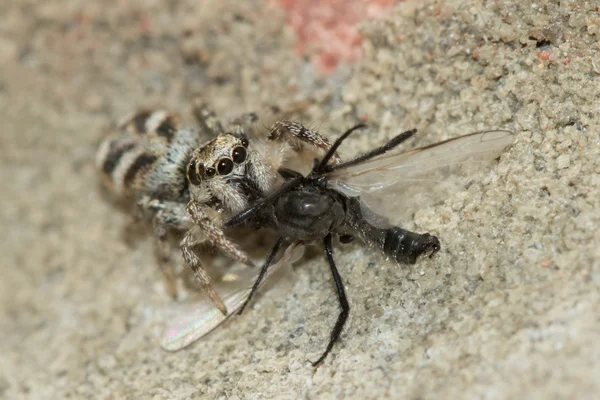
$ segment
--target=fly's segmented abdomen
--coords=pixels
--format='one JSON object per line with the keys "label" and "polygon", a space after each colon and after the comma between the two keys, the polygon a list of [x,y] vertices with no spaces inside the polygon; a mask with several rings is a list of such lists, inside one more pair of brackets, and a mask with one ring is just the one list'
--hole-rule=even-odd
{"label": "fly's segmented abdomen", "polygon": [[393,227],[388,229],[378,228],[371,225],[364,220],[355,225],[356,231],[363,241],[381,249],[385,255],[400,263],[409,264],[413,264],[417,262],[418,257],[426,253],[432,255],[440,250],[440,244],[438,238],[427,233],[423,234],[416,233],[405,230],[399,227]]}
{"label": "fly's segmented abdomen", "polygon": [[365,206],[361,206],[359,202],[356,198],[348,199],[346,221],[350,229],[347,233],[353,235],[357,235],[366,243],[379,248],[388,256],[400,263],[414,264],[419,256],[428,253],[431,255],[440,250],[440,244],[438,238],[427,233],[421,234],[408,231],[396,226],[393,226],[389,228],[377,227],[368,222],[363,213],[368,211]]}
{"label": "fly's segmented abdomen", "polygon": [[180,127],[179,116],[162,110],[152,111],[145,110],[138,112],[127,118],[117,126],[115,132],[110,134],[100,145],[96,158],[96,164],[108,187],[119,196],[130,196],[144,190],[145,181],[144,176],[156,166],[163,154],[167,153],[169,147],[176,140],[176,136]]}
{"label": "fly's segmented abdomen", "polygon": [[414,264],[419,256],[425,253],[429,253],[433,254],[440,250],[440,244],[438,238],[427,233],[421,234],[408,231],[398,227],[392,227],[386,231],[383,243],[383,249],[384,253],[399,262],[402,263]]}

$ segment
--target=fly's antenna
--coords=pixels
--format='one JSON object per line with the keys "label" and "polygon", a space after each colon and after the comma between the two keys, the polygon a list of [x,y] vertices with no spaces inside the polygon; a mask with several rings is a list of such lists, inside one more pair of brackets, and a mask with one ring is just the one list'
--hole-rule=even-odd
{"label": "fly's antenna", "polygon": [[330,148],[323,158],[313,169],[312,173],[319,174],[325,172],[328,163],[344,140],[353,132],[359,129],[367,127],[367,124],[359,124],[349,129],[337,139]]}
{"label": "fly's antenna", "polygon": [[417,131],[417,129],[411,129],[413,130],[406,131],[396,136],[389,141],[385,144],[368,152],[358,156],[351,160],[340,164],[334,165],[325,165],[323,172],[328,173],[333,171],[339,169],[347,167],[352,166],[383,154],[404,142],[414,135]]}

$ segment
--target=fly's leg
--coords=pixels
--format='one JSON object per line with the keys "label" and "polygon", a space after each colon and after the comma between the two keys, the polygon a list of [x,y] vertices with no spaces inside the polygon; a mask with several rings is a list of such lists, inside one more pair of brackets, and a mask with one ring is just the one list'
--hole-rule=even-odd
{"label": "fly's leg", "polygon": [[241,315],[253,296],[257,290],[269,267],[272,263],[281,246],[283,242],[283,238],[279,238],[273,248],[271,252],[267,258],[248,296],[239,310],[237,315]]}
{"label": "fly's leg", "polygon": [[358,164],[383,154],[401,144],[413,136],[418,131],[415,129],[411,129],[413,130],[406,131],[396,136],[389,141],[384,145],[374,149],[351,160],[340,164],[334,165],[325,165],[323,171],[326,172],[330,172],[336,169],[340,168],[344,168],[349,166]]}
{"label": "fly's leg", "polygon": [[200,98],[196,98],[193,102],[193,112],[196,119],[202,129],[209,132],[213,136],[222,135],[225,131],[223,126],[217,117],[214,111]]}
{"label": "fly's leg", "polygon": [[329,342],[325,351],[318,360],[312,363],[313,367],[318,366],[326,357],[332,349],[334,345],[338,340],[348,317],[350,309],[347,299],[342,281],[334,261],[332,253],[332,237],[329,233],[324,239],[324,244],[326,256],[329,263],[336,288],[341,310],[337,320],[331,333]]}

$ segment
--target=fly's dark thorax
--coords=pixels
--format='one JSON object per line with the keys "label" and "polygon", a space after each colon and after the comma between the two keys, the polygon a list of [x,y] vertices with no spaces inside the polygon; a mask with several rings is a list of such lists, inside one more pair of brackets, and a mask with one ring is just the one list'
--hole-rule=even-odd
{"label": "fly's dark thorax", "polygon": [[282,195],[274,206],[273,212],[278,229],[285,235],[300,241],[310,241],[322,238],[336,229],[345,218],[345,207],[338,193],[316,186],[301,186]]}

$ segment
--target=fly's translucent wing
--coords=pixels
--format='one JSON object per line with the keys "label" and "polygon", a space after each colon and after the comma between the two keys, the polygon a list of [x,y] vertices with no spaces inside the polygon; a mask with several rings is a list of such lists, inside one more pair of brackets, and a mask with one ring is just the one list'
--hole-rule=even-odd
{"label": "fly's translucent wing", "polygon": [[486,166],[496,159],[507,146],[512,143],[514,135],[511,131],[495,130],[474,133],[399,154],[387,155],[346,168],[335,170],[328,175],[329,186],[351,197],[360,197],[363,208],[363,216],[372,224],[379,227],[386,227],[399,221],[410,219],[416,211],[445,199],[452,193],[462,188]]}
{"label": "fly's translucent wing", "polygon": [[[177,312],[177,316],[168,324],[168,328],[161,341],[161,347],[168,351],[176,351],[186,347],[209,333],[227,320],[240,309],[250,292],[257,274],[255,270],[253,273],[238,277],[236,285],[229,284],[229,292],[220,293],[229,313],[226,317],[209,301],[192,303],[184,306]],[[288,247],[281,258],[269,268],[259,288],[263,286],[271,276],[277,272],[283,266],[288,266],[300,259],[304,252],[304,246],[295,244]]]}

